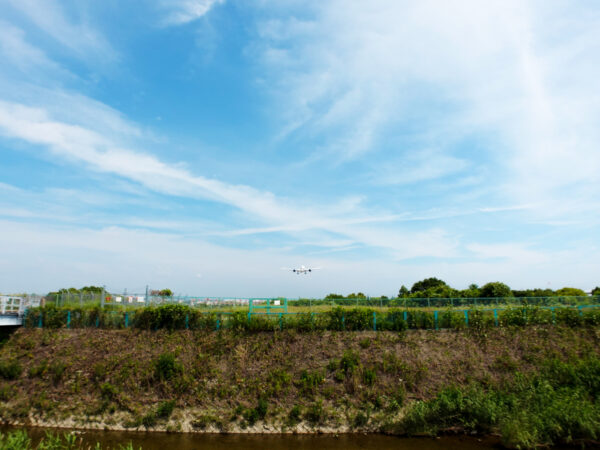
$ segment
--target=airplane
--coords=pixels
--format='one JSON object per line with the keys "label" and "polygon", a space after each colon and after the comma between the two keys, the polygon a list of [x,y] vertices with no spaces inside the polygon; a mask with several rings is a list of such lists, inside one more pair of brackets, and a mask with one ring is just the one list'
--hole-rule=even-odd
{"label": "airplane", "polygon": [[303,274],[307,275],[307,274],[312,272],[312,271],[321,269],[320,267],[316,267],[310,268],[303,265],[301,265],[300,268],[282,268],[282,270],[290,270],[295,273],[298,274]]}

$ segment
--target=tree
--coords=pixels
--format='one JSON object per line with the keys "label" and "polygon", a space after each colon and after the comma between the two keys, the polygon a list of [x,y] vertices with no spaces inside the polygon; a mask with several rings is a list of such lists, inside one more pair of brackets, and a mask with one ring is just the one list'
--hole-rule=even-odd
{"label": "tree", "polygon": [[325,298],[325,300],[342,299],[344,298],[344,296],[340,294],[333,293],[329,293]]}
{"label": "tree", "polygon": [[434,277],[430,277],[415,283],[413,285],[410,292],[412,294],[419,292],[424,292],[428,290],[437,288],[442,287],[449,287],[443,280],[438,279]]}
{"label": "tree", "polygon": [[513,297],[513,294],[509,286],[503,283],[499,282],[489,282],[482,287],[480,291],[480,297]]}
{"label": "tree", "polygon": [[596,295],[600,296],[600,287],[596,287],[591,291],[592,295],[596,296]]}
{"label": "tree", "polygon": [[410,292],[406,286],[402,285],[400,289],[398,294],[398,298],[403,298],[408,297],[408,296]]}
{"label": "tree", "polygon": [[586,293],[582,290],[577,288],[569,287],[564,287],[556,291],[556,295],[561,296],[586,296]]}

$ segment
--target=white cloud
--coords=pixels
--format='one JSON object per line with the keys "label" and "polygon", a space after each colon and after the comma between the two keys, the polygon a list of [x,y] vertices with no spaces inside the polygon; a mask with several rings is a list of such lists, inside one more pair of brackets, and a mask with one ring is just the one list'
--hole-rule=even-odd
{"label": "white cloud", "polygon": [[224,2],[224,0],[179,0],[164,2],[162,5],[170,10],[167,16],[164,20],[165,25],[182,25],[196,20],[204,16],[215,6]]}
{"label": "white cloud", "polygon": [[9,4],[23,14],[42,31],[83,60],[94,62],[97,66],[117,59],[117,54],[103,35],[82,20],[78,23],[71,23],[62,7],[54,0],[8,0]]}
{"label": "white cloud", "polygon": [[[269,14],[259,28],[259,41],[252,47],[269,72],[269,85],[275,87],[277,114],[285,118],[286,132],[319,142],[319,154],[349,160],[384,147],[388,159],[404,155],[416,144],[437,150],[449,160],[445,168],[433,161],[415,172],[415,179],[432,179],[462,160],[476,160],[488,169],[488,183],[495,183],[505,201],[540,205],[537,214],[547,214],[549,210],[572,214],[587,210],[600,188],[600,153],[596,147],[600,139],[600,92],[597,87],[600,71],[596,56],[600,48],[600,12],[597,5],[572,4],[559,1],[490,1],[466,0],[457,2],[377,0],[369,3],[342,0],[310,3],[309,12],[303,7],[284,14]],[[465,152],[464,138],[477,137],[479,155]],[[414,143],[407,148],[388,145],[401,137]],[[573,198],[581,200],[581,209],[563,208]]]}
{"label": "white cloud", "polygon": [[[310,230],[321,230],[350,237],[357,242],[392,250],[404,258],[418,256],[448,256],[455,246],[443,233],[433,230],[429,238],[426,231],[416,233],[395,231],[386,235],[364,225],[373,222],[386,222],[394,220],[395,216],[368,214],[357,206],[360,199],[354,198],[343,200],[336,205],[299,205],[288,199],[278,198],[270,192],[258,190],[246,185],[235,185],[193,174],[181,166],[167,164],[149,154],[124,148],[106,135],[82,126],[53,120],[45,109],[0,101],[0,133],[7,137],[19,139],[49,148],[55,155],[77,164],[83,163],[92,170],[110,173],[139,183],[155,191],[172,195],[213,201],[229,205],[246,213],[255,220],[269,224],[267,232],[280,231],[295,233]],[[250,229],[251,233],[263,232],[263,229]],[[118,121],[116,131],[121,128]]]}

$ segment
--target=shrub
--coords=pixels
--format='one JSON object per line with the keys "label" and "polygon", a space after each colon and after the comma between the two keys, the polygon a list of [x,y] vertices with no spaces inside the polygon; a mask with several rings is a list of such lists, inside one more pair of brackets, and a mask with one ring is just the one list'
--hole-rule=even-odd
{"label": "shrub", "polygon": [[294,405],[288,414],[288,424],[293,426],[300,422],[301,418],[301,409],[299,405]]}
{"label": "shrub", "polygon": [[353,372],[355,368],[359,366],[359,357],[358,353],[352,350],[346,350],[343,355],[340,361],[340,368],[347,374]]}
{"label": "shrub", "polygon": [[22,368],[17,360],[10,360],[8,361],[0,361],[0,377],[9,380],[13,380],[18,379],[22,372]]}
{"label": "shrub", "polygon": [[393,308],[389,310],[386,314],[377,316],[377,330],[400,331],[405,331],[408,327],[407,323],[404,319],[404,314],[401,310]]}
{"label": "shrub", "polygon": [[322,371],[312,371],[302,370],[300,378],[300,384],[302,392],[310,393],[314,393],[320,384],[323,382],[324,378]]}
{"label": "shrub", "polygon": [[322,400],[319,400],[309,405],[304,415],[304,419],[310,423],[314,425],[318,424],[323,423],[326,417],[324,408]]}
{"label": "shrub", "polygon": [[166,401],[159,403],[159,404],[156,411],[156,415],[158,418],[167,419],[170,417],[173,411],[175,406],[175,401],[173,400],[169,400],[171,401]]}
{"label": "shrub", "polygon": [[375,382],[377,377],[375,369],[371,368],[366,368],[363,370],[362,377],[363,383],[368,386],[372,386]]}
{"label": "shrub", "polygon": [[368,418],[366,414],[365,414],[361,411],[359,411],[355,416],[353,422],[353,426],[356,428],[360,428],[366,426],[368,422]]}
{"label": "shrub", "polygon": [[170,380],[183,371],[183,367],[181,365],[176,359],[174,354],[170,353],[162,353],[159,357],[155,364],[155,373],[156,377],[160,380]]}
{"label": "shrub", "polygon": [[101,395],[104,400],[111,401],[115,399],[118,393],[118,389],[113,385],[107,382],[102,384],[101,385],[100,387]]}

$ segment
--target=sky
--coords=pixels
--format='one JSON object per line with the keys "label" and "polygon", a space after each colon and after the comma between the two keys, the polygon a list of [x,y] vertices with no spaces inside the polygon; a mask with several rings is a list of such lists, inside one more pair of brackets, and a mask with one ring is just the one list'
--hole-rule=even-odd
{"label": "sky", "polygon": [[[499,280],[516,289],[573,286],[589,290],[600,284],[600,4],[596,1],[457,0],[453,2],[380,0],[280,1],[202,0],[116,1],[4,0],[0,10],[0,292],[45,292],[69,286],[104,285],[110,291],[143,292],[146,285],[189,295],[319,297],[332,292],[395,296],[399,288],[432,275],[457,288]],[[281,269],[302,265],[322,268],[305,277]]]}

